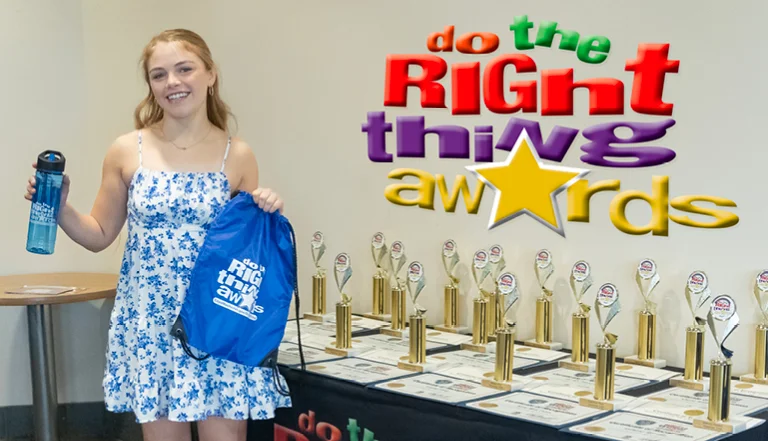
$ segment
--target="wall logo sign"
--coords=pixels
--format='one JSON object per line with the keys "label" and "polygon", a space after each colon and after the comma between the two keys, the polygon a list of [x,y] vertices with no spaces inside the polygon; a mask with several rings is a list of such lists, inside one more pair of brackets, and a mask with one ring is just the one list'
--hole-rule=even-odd
{"label": "wall logo sign", "polygon": [[[680,61],[669,59],[670,44],[639,44],[635,57],[623,63],[627,78],[585,78],[570,68],[539,70],[530,53],[538,47],[552,48],[558,35],[558,47],[589,67],[607,61],[611,44],[607,37],[582,35],[575,31],[559,29],[556,22],[531,23],[526,16],[517,16],[509,28],[516,52],[497,55],[482,66],[476,55],[496,52],[501,37],[490,32],[468,32],[454,38],[454,25],[428,35],[426,54],[393,54],[387,55],[383,105],[392,108],[407,108],[409,89],[422,109],[443,109],[453,116],[480,115],[482,106],[486,112],[512,115],[498,136],[491,125],[476,125],[470,129],[458,124],[427,126],[424,116],[399,116],[391,123],[382,110],[369,112],[361,130],[366,134],[368,159],[377,163],[393,163],[396,158],[424,158],[429,154],[446,160],[471,161],[463,175],[457,175],[451,187],[445,176],[411,168],[394,168],[387,177],[395,182],[384,188],[385,199],[394,204],[436,210],[437,192],[445,212],[455,212],[461,195],[468,214],[477,214],[486,186],[494,192],[488,228],[492,229],[525,214],[564,237],[564,220],[555,197],[567,193],[567,222],[588,222],[602,208],[589,202],[599,192],[616,192],[606,211],[615,228],[627,234],[668,236],[670,222],[694,228],[726,228],[738,224],[739,216],[721,207],[736,207],[735,201],[703,194],[670,196],[670,176],[651,175],[652,193],[622,189],[620,179],[587,181],[593,167],[618,170],[657,168],[678,158],[675,150],[658,144],[676,123],[672,117],[674,104],[663,99],[666,75],[679,73]],[[589,94],[588,115],[600,117],[601,122],[581,130],[558,124],[548,134],[542,133],[539,123],[525,115],[563,118],[574,115],[574,94],[578,92]],[[625,214],[630,201],[643,201],[652,208],[650,221],[644,225],[632,224]],[[581,167],[561,166],[566,155],[579,142]],[[605,121],[605,115],[622,115],[629,110],[643,116],[644,121]],[[467,60],[449,65],[439,54],[456,50]],[[437,137],[437,152],[426,152],[428,134]],[[494,162],[495,150],[507,152],[505,158]],[[394,133],[396,145],[387,145],[387,133]],[[625,87],[631,88],[629,103],[625,103]],[[617,134],[617,129],[629,130],[630,136]],[[586,141],[576,141],[580,134]]]}

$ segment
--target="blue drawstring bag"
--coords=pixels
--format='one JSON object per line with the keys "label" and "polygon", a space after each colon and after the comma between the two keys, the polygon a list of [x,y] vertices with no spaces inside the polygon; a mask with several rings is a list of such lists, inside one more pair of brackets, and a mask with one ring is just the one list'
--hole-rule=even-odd
{"label": "blue drawstring bag", "polygon": [[[250,367],[272,367],[277,376],[277,353],[285,332],[291,301],[295,297],[297,322],[299,318],[298,272],[294,231],[288,219],[278,212],[268,213],[259,207],[248,192],[240,192],[223,208],[209,228],[191,274],[191,279],[183,305],[172,331],[174,336],[179,339],[186,353],[194,359],[203,360],[211,356]],[[302,370],[305,365],[299,332],[299,347]],[[197,356],[191,349],[204,353]]]}

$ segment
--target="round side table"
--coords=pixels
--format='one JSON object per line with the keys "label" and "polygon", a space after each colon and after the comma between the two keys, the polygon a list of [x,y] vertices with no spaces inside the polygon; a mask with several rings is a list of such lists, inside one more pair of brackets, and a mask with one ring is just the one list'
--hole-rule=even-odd
{"label": "round side table", "polygon": [[[83,302],[114,297],[119,276],[112,274],[90,273],[52,273],[48,274],[33,274],[0,276],[0,306],[26,306],[27,312],[30,356],[35,416],[35,433],[37,441],[58,441],[57,412],[58,407],[53,334],[51,315],[51,305]],[[30,287],[39,286],[59,286],[74,287],[74,291],[56,295],[38,294],[11,294],[6,291],[19,289],[26,285]]]}

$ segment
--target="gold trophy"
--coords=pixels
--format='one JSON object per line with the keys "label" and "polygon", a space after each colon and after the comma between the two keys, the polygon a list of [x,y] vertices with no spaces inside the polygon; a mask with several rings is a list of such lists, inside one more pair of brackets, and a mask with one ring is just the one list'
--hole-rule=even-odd
{"label": "gold trophy", "polygon": [[473,301],[472,343],[462,343],[461,348],[467,350],[483,353],[492,352],[496,349],[493,344],[489,344],[488,331],[487,332],[489,310],[490,303],[489,299],[491,294],[483,288],[483,283],[490,274],[489,259],[488,251],[481,249],[474,254],[473,260],[472,273],[474,282],[478,290],[478,295]]}
{"label": "gold trophy", "polygon": [[754,373],[740,377],[740,381],[757,384],[768,384],[768,270],[763,270],[757,275],[753,291],[759,307],[762,317],[762,322],[756,326],[755,356],[754,363]]}
{"label": "gold trophy", "polygon": [[603,342],[596,344],[595,381],[594,393],[592,397],[585,396],[580,398],[580,405],[601,410],[617,410],[625,405],[631,400],[616,395],[614,390],[615,380],[615,346],[618,336],[606,331],[608,325],[614,319],[621,309],[618,290],[612,283],[606,283],[600,287],[596,297],[594,307],[604,338]]}
{"label": "gold trophy", "polygon": [[444,242],[441,255],[444,269],[449,279],[449,283],[444,286],[444,320],[443,324],[433,327],[437,330],[445,332],[463,334],[468,333],[468,327],[459,325],[459,280],[454,274],[454,270],[460,260],[455,241],[449,239]]}
{"label": "gold trophy", "polygon": [[312,312],[303,314],[303,318],[311,321],[324,322],[330,321],[332,315],[326,313],[326,273],[325,269],[320,267],[319,262],[326,249],[324,241],[324,236],[322,232],[316,231],[313,235],[311,243],[311,249],[316,271],[312,278]]}
{"label": "gold trophy", "polygon": [[639,322],[637,346],[637,354],[630,356],[624,358],[625,363],[655,368],[662,368],[666,366],[666,360],[656,358],[657,347],[656,344],[656,304],[650,300],[651,294],[658,284],[660,279],[655,262],[650,259],[643,259],[638,265],[635,278],[639,289],[644,299],[644,308],[639,315]]}
{"label": "gold trophy", "polygon": [[562,343],[552,341],[553,323],[553,303],[552,301],[553,291],[545,287],[548,280],[554,272],[554,266],[550,252],[544,249],[537,252],[534,264],[535,274],[540,287],[541,293],[540,297],[536,300],[535,339],[526,341],[525,344],[529,346],[552,350],[558,350],[562,349]]}
{"label": "gold trophy", "polygon": [[343,290],[352,273],[350,257],[345,253],[339,253],[334,260],[334,270],[335,280],[341,297],[340,301],[336,303],[336,330],[335,341],[325,348],[325,352],[334,355],[345,357],[351,357],[357,355],[359,351],[352,348],[352,324],[351,309],[352,311],[351,299]]}
{"label": "gold trophy", "polygon": [[572,315],[572,353],[570,360],[560,360],[558,366],[566,369],[584,372],[590,372],[595,370],[595,363],[589,359],[589,315],[591,310],[590,306],[582,302],[584,295],[590,288],[593,282],[591,275],[591,267],[586,261],[580,260],[573,265],[570,277],[570,287],[573,295],[580,309]]}
{"label": "gold trophy", "polygon": [[390,248],[390,262],[391,274],[394,279],[391,291],[391,320],[389,328],[381,328],[381,333],[390,336],[400,338],[404,337],[407,325],[406,320],[406,291],[404,282],[399,277],[399,273],[406,261],[404,246],[401,241],[394,241]]}
{"label": "gold trophy", "polygon": [[743,417],[733,416],[730,413],[732,360],[733,352],[725,347],[724,343],[727,339],[739,325],[739,318],[736,305],[732,298],[726,295],[718,295],[711,303],[707,318],[707,322],[718,349],[718,356],[710,361],[710,382],[708,411],[706,417],[698,417],[693,420],[693,427],[727,433],[736,433],[745,430],[747,425],[747,419]]}
{"label": "gold trophy", "polygon": [[390,321],[390,316],[386,310],[386,294],[388,290],[388,279],[387,270],[382,265],[387,254],[387,247],[384,233],[378,232],[373,235],[371,243],[371,250],[374,263],[376,267],[376,271],[372,277],[372,312],[363,315],[368,318],[384,321]]}
{"label": "gold trophy", "polygon": [[485,374],[486,378],[482,380],[482,386],[504,391],[520,390],[526,383],[513,379],[514,345],[516,330],[516,320],[508,320],[507,313],[517,301],[519,297],[517,282],[513,273],[505,272],[498,277],[496,283],[498,290],[498,300],[502,307],[504,321],[500,328],[496,330],[496,341],[495,364],[494,372]]}
{"label": "gold trophy", "polygon": [[708,277],[704,272],[698,270],[691,273],[688,278],[685,289],[687,303],[693,319],[693,324],[686,328],[685,365],[684,375],[676,377],[670,379],[670,386],[700,391],[707,391],[709,384],[709,380],[703,376],[704,366],[704,341],[706,320],[696,316],[698,309],[707,302],[711,295],[708,284]]}
{"label": "gold trophy", "polygon": [[488,323],[486,329],[489,341],[495,341],[496,335],[496,330],[504,327],[504,319],[503,304],[498,286],[498,280],[499,276],[504,269],[506,265],[503,253],[503,249],[500,245],[497,244],[490,246],[488,255],[490,270],[490,275],[494,283],[494,289],[489,298],[489,314],[487,317]]}
{"label": "gold trophy", "polygon": [[414,372],[425,372],[432,371],[436,367],[435,363],[428,362],[426,354],[426,318],[424,315],[427,310],[418,304],[417,299],[425,285],[424,270],[422,264],[416,261],[409,264],[407,272],[407,286],[415,312],[409,318],[409,352],[407,357],[403,357],[398,364],[398,368]]}

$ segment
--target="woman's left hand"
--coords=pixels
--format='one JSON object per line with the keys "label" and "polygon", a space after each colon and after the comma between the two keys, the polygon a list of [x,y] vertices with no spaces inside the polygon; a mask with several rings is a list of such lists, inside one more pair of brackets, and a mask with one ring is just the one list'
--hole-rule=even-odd
{"label": "woman's left hand", "polygon": [[252,192],[252,196],[256,204],[265,211],[271,213],[276,211],[283,212],[283,201],[278,194],[267,188],[258,188]]}

